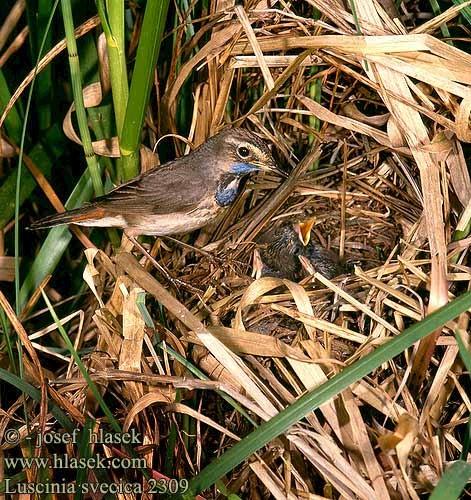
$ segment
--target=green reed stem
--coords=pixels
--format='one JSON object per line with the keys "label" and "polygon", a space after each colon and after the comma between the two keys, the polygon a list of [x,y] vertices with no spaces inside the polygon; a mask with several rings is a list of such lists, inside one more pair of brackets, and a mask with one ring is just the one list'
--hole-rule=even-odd
{"label": "green reed stem", "polygon": [[139,147],[141,140],[141,132],[152,85],[155,66],[158,56],[169,4],[169,0],[154,1],[147,1],[132,79],[120,143],[121,156],[123,157],[123,167],[126,180],[136,176],[138,172]]}
{"label": "green reed stem", "polygon": [[107,0],[105,5],[105,0],[98,0],[97,5],[99,16],[101,21],[107,44],[107,49],[110,67],[110,74],[113,100],[118,137],[120,137],[122,132],[128,99],[129,95],[128,80],[126,69],[125,46],[124,11],[124,2],[120,1]]}
{"label": "green reed stem", "polygon": [[[110,68],[110,75],[113,103],[117,133],[119,140],[121,139],[129,93],[127,70],[126,66],[125,45],[124,2],[120,2],[107,0],[105,6],[105,0],[97,0],[97,7],[106,39],[108,56]],[[121,182],[125,178],[122,159],[118,158],[116,163],[117,169],[117,180]]]}
{"label": "green reed stem", "polygon": [[66,40],[73,93],[77,119],[81,139],[89,172],[96,196],[104,194],[98,162],[93,149],[89,128],[88,127],[86,110],[84,104],[82,89],[81,74],[76,41],[74,34],[74,27],[73,18],[70,0],[61,0],[61,4]]}

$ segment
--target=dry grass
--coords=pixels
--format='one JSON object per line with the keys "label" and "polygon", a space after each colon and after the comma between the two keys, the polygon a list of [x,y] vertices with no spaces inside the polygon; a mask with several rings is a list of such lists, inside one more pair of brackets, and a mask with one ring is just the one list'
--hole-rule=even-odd
{"label": "dry grass", "polygon": [[[174,277],[192,286],[172,286],[136,251],[140,264],[131,256],[131,246],[125,239],[119,254],[88,249],[84,277],[94,293],[80,311],[65,320],[76,347],[91,351],[83,359],[97,384],[116,398],[116,414],[127,428],[133,424],[144,437],[143,444],[158,444],[141,450],[152,470],[160,472],[167,452],[165,439],[173,425],[176,432],[173,475],[187,478],[249,430],[243,418],[221,400],[214,390],[226,392],[258,420],[267,420],[305,391],[314,387],[446,302],[458,292],[469,288],[468,240],[452,243],[455,230],[467,226],[471,195],[471,184],[461,144],[470,140],[469,117],[471,99],[470,56],[439,39],[437,18],[419,27],[404,24],[374,0],[355,1],[358,20],[335,1],[311,0],[304,2],[247,2],[248,7],[232,9],[233,1],[214,2],[212,15],[196,25],[196,36],[184,44],[184,24],[176,29],[177,47],[171,67],[176,69],[179,56],[185,61],[159,89],[165,89],[152,120],[156,134],[177,133],[176,100],[187,77],[194,76],[194,106],[188,142],[196,146],[229,122],[255,130],[271,142],[291,175],[286,178],[265,174],[256,178],[223,219],[191,236],[157,239],[148,250]],[[305,424],[275,442],[237,470],[227,485],[244,498],[416,498],[432,490],[447,464],[460,456],[466,419],[471,408],[457,346],[447,327],[411,351],[387,364],[306,419]],[[298,284],[273,278],[252,279],[255,236],[268,226],[301,215],[314,215],[316,238],[351,266],[352,272],[330,281],[317,274]],[[25,322],[32,345],[57,359],[54,374],[41,367],[60,396],[82,411],[98,411],[72,358],[54,353],[37,339],[55,335],[55,326],[34,334],[33,318]],[[216,382],[200,381],[164,350],[168,345]],[[135,302],[142,289],[149,293],[147,302],[155,327],[147,326]],[[212,35],[191,58],[193,43],[206,31]],[[320,10],[319,20],[303,17],[311,5]],[[467,340],[468,317],[462,317],[458,325]],[[320,80],[322,92],[314,99],[309,90]],[[442,18],[452,23],[459,10],[452,8]],[[58,299],[53,288],[48,287],[48,296]],[[182,415],[197,423],[190,426]]]}

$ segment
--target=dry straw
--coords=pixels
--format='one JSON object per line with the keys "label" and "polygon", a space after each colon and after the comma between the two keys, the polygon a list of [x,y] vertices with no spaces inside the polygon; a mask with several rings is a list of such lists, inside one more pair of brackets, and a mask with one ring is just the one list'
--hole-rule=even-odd
{"label": "dry straw", "polygon": [[[461,143],[470,141],[469,118],[471,103],[470,56],[436,37],[439,24],[459,16],[457,6],[414,30],[375,0],[355,1],[355,14],[344,8],[341,2],[311,0],[304,2],[253,2],[245,9],[231,1],[211,2],[211,17],[197,26],[198,50],[190,57],[194,41],[177,47],[155,125],[159,133],[177,133],[177,99],[190,76],[195,83],[189,142],[197,145],[228,122],[248,127],[273,143],[291,173],[287,178],[268,174],[255,179],[223,219],[198,233],[196,240],[160,240],[149,250],[171,275],[200,289],[198,293],[163,285],[145,258],[138,263],[127,244],[111,259],[102,252],[95,253],[86,277],[96,297],[84,312],[87,319],[76,338],[95,350],[89,361],[92,376],[119,395],[127,416],[125,426],[138,425],[148,443],[155,439],[150,420],[159,406],[169,415],[186,414],[199,423],[195,426],[198,462],[204,447],[226,448],[245,430],[241,418],[225,410],[226,423],[208,409],[216,388],[225,391],[261,421],[269,419],[305,391],[320,384],[446,302],[460,290],[468,289],[471,274],[466,262],[469,239],[451,244],[454,230],[467,228],[471,203],[471,184]],[[393,360],[325,405],[238,471],[227,487],[236,489],[253,476],[276,498],[320,498],[332,489],[345,498],[416,498],[429,492],[442,473],[445,463],[459,458],[461,438],[457,429],[471,409],[471,403],[458,379],[462,369],[456,343],[449,335],[456,323],[440,330],[398,360]],[[265,227],[307,214],[315,216],[314,234],[320,244],[343,256],[353,271],[331,281],[317,273],[298,284],[276,278],[251,279],[254,239]],[[81,407],[88,403],[79,374],[71,365],[66,375],[53,376],[51,383]],[[164,307],[166,321],[147,326],[136,301],[143,289]],[[198,381],[165,350],[167,345],[218,383]],[[183,445],[186,438],[181,436],[176,459],[181,470],[197,472]],[[115,156],[118,144],[108,141],[95,149],[97,154]],[[196,387],[203,394],[198,411],[185,404]],[[319,9],[319,21],[302,16],[309,5]],[[101,101],[101,89],[89,90],[90,106]],[[322,93],[313,97],[309,91],[319,79]],[[77,31],[81,34],[97,25],[94,18]],[[163,342],[163,352],[152,343],[158,334]],[[175,386],[188,388],[175,401]],[[465,332],[468,317],[461,317],[457,323]],[[427,395],[417,392],[426,378]],[[323,124],[317,129],[311,126],[313,116]],[[184,23],[176,29],[180,41]],[[67,317],[64,321],[78,322],[78,317]],[[66,129],[73,134],[69,116]]]}

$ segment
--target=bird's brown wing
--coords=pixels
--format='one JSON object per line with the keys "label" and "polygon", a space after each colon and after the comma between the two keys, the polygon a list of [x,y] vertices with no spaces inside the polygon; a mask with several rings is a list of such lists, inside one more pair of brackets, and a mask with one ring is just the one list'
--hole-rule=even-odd
{"label": "bird's brown wing", "polygon": [[172,163],[154,169],[118,187],[93,201],[93,205],[104,209],[107,213],[128,215],[141,214],[149,215],[167,214],[188,212],[196,208],[205,198],[211,196],[213,180],[210,176],[203,176],[201,172],[192,168],[185,162],[177,166]]}
{"label": "bird's brown wing", "polygon": [[[216,189],[217,181],[212,168],[201,168],[201,164],[197,162],[188,162],[185,157],[175,162],[171,162],[147,172],[132,180],[119,186],[112,191],[76,209],[52,215],[36,221],[31,225],[30,229],[43,229],[62,224],[76,223],[86,225],[92,222],[118,217],[123,218],[129,222],[140,216],[165,215],[173,216],[182,213],[187,214],[198,207],[200,203],[214,195]],[[110,222],[110,226],[117,225]]]}

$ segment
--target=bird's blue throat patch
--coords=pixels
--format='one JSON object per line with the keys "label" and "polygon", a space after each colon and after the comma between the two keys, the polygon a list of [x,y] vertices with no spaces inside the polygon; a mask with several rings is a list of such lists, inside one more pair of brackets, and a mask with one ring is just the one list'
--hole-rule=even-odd
{"label": "bird's blue throat patch", "polygon": [[236,175],[246,175],[256,171],[260,170],[258,167],[252,164],[246,163],[236,163],[230,168],[230,172]]}
{"label": "bird's blue throat patch", "polygon": [[238,193],[238,187],[228,187],[217,192],[215,197],[217,202],[219,206],[224,207],[231,205],[237,197]]}
{"label": "bird's blue throat patch", "polygon": [[240,190],[240,183],[241,179],[238,177],[232,178],[228,181],[227,179],[221,183],[218,187],[215,197],[216,201],[219,206],[224,207],[231,205],[237,197]]}

